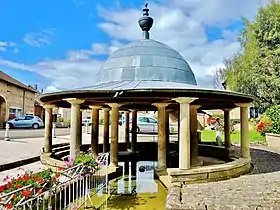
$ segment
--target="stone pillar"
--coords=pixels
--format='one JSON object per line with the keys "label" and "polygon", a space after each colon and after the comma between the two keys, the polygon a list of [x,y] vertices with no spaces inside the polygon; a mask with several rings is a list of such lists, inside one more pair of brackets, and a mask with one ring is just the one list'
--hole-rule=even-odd
{"label": "stone pillar", "polygon": [[90,106],[90,107],[92,110],[92,118],[91,135],[91,147],[94,158],[98,156],[99,148],[98,150],[99,136],[99,109],[101,109],[101,106]]}
{"label": "stone pillar", "polygon": [[240,111],[241,127],[241,157],[244,158],[250,158],[250,153],[249,136],[249,132],[248,115],[248,107],[252,104],[248,103],[242,103],[238,104],[235,104],[240,107]]}
{"label": "stone pillar", "polygon": [[82,121],[83,115],[82,116],[83,112],[83,111],[81,108],[80,113],[80,123],[81,121],[80,132],[79,130],[80,134],[80,148],[82,146],[82,142],[83,130]]}
{"label": "stone pillar", "polygon": [[198,128],[197,111],[197,108],[198,110],[200,106],[198,105],[191,105],[190,108],[190,124],[191,142],[191,165],[194,166],[201,165],[202,163],[203,162],[199,160],[198,155],[198,136],[197,132]]}
{"label": "stone pillar", "polygon": [[169,153],[169,149],[170,137],[170,129],[169,120],[169,116],[170,110],[166,110],[165,118],[166,134],[165,133],[166,139],[166,150],[167,154]]}
{"label": "stone pillar", "polygon": [[43,106],[45,110],[45,137],[44,152],[47,153],[51,153],[52,149],[52,121],[53,117],[52,114],[52,110],[55,106],[56,105],[47,104],[43,105]]}
{"label": "stone pillar", "polygon": [[230,149],[231,147],[231,143],[230,128],[230,113],[231,109],[223,109],[224,113],[224,129],[225,133],[224,131],[225,141],[225,147],[226,149]]}
{"label": "stone pillar", "polygon": [[118,165],[118,140],[119,122],[119,108],[121,105],[122,104],[113,103],[109,103],[111,104],[107,104],[112,108],[111,111],[111,135],[110,154],[110,166],[117,167]]}
{"label": "stone pillar", "polygon": [[178,98],[172,99],[176,101],[180,104],[180,130],[179,137],[180,141],[179,142],[179,169],[189,169],[191,168],[190,139],[190,103],[197,99],[195,98],[182,97]]}
{"label": "stone pillar", "polygon": [[103,121],[103,153],[105,153],[109,151],[109,113],[110,109],[108,108],[103,108],[103,114],[104,112]]}
{"label": "stone pillar", "polygon": [[169,129],[167,128],[166,127],[166,112],[165,107],[169,105],[168,103],[154,103],[156,104],[152,104],[157,107],[158,111],[158,159],[157,170],[165,170],[167,165],[166,162],[166,148],[167,144],[166,139],[166,129]]}
{"label": "stone pillar", "polygon": [[126,111],[124,112],[125,116],[125,142],[128,143],[129,143],[129,111]]}
{"label": "stone pillar", "polygon": [[132,152],[136,152],[137,142],[137,110],[131,110],[132,116],[132,130],[131,128],[132,132],[131,146],[131,150]]}
{"label": "stone pillar", "polygon": [[81,141],[80,136],[81,138],[80,129],[81,125],[80,114],[81,116],[80,105],[86,100],[84,100],[73,98],[69,99],[65,99],[71,104],[71,119],[70,138],[70,158],[73,159],[77,156],[75,155],[80,153],[80,143]]}

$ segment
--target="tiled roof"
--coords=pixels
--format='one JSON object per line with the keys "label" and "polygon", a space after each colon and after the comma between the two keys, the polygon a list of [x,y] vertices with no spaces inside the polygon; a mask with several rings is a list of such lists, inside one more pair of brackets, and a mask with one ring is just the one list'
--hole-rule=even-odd
{"label": "tiled roof", "polygon": [[38,91],[33,88],[28,86],[27,86],[23,84],[17,80],[8,75],[2,71],[0,69],[0,80],[2,80],[6,82],[14,85],[24,89],[28,90],[32,92],[36,92]]}

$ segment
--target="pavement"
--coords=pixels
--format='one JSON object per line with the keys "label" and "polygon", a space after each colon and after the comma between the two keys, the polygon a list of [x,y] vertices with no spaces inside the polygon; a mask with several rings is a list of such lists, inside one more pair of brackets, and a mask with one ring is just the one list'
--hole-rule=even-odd
{"label": "pavement", "polygon": [[[45,131],[44,129],[10,129],[9,132],[9,137],[12,139],[18,139],[31,138],[44,137]],[[68,135],[70,134],[70,129],[68,128],[57,128],[56,130],[56,134],[57,136]],[[0,132],[0,140],[4,140],[5,134],[5,129],[1,129]]]}

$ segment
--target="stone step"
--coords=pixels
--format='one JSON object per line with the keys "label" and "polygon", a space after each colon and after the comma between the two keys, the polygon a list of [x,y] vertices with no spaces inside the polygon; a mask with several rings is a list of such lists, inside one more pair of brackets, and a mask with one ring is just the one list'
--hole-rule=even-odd
{"label": "stone step", "polygon": [[68,156],[70,152],[70,149],[66,149],[68,150],[65,150],[54,153],[55,158],[60,159],[65,156]]}
{"label": "stone step", "polygon": [[52,152],[55,153],[66,150],[70,149],[70,145],[68,145],[70,144],[66,145],[55,148],[52,149]]}

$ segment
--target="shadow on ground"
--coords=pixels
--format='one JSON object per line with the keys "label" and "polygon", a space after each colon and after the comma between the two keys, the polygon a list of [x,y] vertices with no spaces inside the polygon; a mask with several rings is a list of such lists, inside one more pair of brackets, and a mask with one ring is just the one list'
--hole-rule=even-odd
{"label": "shadow on ground", "polygon": [[[267,151],[267,150],[251,148],[251,155],[252,163],[254,167],[250,174],[260,174],[274,172],[280,171],[280,154],[273,152]],[[235,146],[237,154],[240,150],[240,147]]]}

